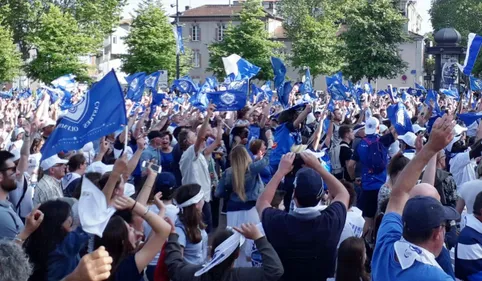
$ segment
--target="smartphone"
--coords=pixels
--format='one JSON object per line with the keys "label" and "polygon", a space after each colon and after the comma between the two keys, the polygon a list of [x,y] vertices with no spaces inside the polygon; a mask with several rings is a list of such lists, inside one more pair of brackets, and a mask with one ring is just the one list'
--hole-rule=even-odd
{"label": "smartphone", "polygon": [[[154,164],[151,164],[151,168],[155,171],[157,171],[157,173],[161,173],[162,171],[162,167],[158,165]],[[147,168],[147,167],[149,163],[147,161],[143,161],[141,167],[143,168]]]}

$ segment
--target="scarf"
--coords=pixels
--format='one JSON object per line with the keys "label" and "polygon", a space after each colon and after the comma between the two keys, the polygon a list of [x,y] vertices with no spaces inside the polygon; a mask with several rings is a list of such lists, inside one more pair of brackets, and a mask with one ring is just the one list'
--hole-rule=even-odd
{"label": "scarf", "polygon": [[413,244],[407,241],[402,237],[400,241],[395,242],[394,247],[396,255],[401,266],[402,270],[404,270],[412,266],[416,260],[417,261],[429,265],[434,266],[440,269],[442,269],[435,259],[435,257],[432,253],[427,250],[423,248]]}

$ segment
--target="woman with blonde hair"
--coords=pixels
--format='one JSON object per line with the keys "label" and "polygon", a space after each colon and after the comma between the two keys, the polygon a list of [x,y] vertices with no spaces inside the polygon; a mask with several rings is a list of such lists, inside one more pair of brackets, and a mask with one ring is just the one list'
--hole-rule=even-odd
{"label": "woman with blonde hair", "polygon": [[[257,199],[264,189],[264,184],[259,174],[269,165],[271,150],[273,143],[271,131],[267,131],[266,136],[268,140],[268,148],[265,155],[262,160],[253,162],[251,157],[245,147],[241,145],[236,146],[232,149],[229,157],[231,166],[224,173],[216,189],[215,196],[223,198],[227,208],[227,226],[237,226],[246,223],[259,223],[259,217],[255,207]],[[241,251],[240,256],[234,265],[237,267],[248,267],[252,265],[246,258],[245,252]]]}

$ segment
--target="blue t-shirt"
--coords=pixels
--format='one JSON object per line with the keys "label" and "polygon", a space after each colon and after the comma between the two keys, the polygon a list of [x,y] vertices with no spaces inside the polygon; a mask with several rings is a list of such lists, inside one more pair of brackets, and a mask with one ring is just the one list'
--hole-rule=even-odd
{"label": "blue t-shirt", "polygon": [[394,247],[394,243],[401,239],[403,231],[403,225],[401,215],[394,213],[389,213],[384,216],[380,227],[378,231],[376,246],[373,254],[372,263],[372,281],[385,281],[389,280],[406,281],[449,281],[453,281],[453,278],[448,275],[440,268],[415,261],[413,265],[407,269],[403,270],[397,261]]}
{"label": "blue t-shirt", "polygon": [[172,172],[172,163],[174,159],[172,150],[170,153],[167,153],[161,152],[161,161],[162,171],[165,172]]}
{"label": "blue t-shirt", "polygon": [[185,232],[185,228],[181,221],[177,220],[175,224],[176,229],[176,233],[179,235],[178,242],[184,249],[183,254],[184,260],[188,263],[196,265],[201,265],[205,263],[207,258],[208,237],[207,233],[203,228],[201,231],[202,240],[195,244],[190,241],[189,240]]}
{"label": "blue t-shirt", "polygon": [[274,136],[274,142],[276,147],[273,150],[270,157],[270,165],[273,167],[277,167],[283,155],[290,152],[292,145],[297,145],[301,144],[301,135],[299,131],[294,128],[293,123],[289,122],[284,122],[286,123],[281,124],[275,129]]}
{"label": "blue t-shirt", "polygon": [[135,254],[132,254],[123,259],[118,266],[113,279],[115,281],[139,281],[143,280],[143,271],[139,273],[135,260]]}
{"label": "blue t-shirt", "polygon": [[[369,173],[368,159],[369,149],[369,145],[363,138],[358,144],[353,153],[352,159],[361,165],[362,169],[362,188],[365,190],[376,190],[380,189],[382,185],[386,182],[387,178],[387,174],[386,169],[382,172],[378,174]],[[378,137],[379,141],[387,148],[395,141],[392,134],[385,135],[380,138],[378,135],[372,134],[365,137],[370,141],[375,142]],[[388,162],[388,152],[387,154],[387,164]]]}

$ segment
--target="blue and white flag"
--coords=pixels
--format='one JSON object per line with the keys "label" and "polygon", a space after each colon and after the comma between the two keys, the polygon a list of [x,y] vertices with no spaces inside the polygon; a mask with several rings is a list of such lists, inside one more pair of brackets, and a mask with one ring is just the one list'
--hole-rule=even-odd
{"label": "blue and white flag", "polygon": [[425,92],[427,92],[426,88],[423,86],[417,83],[415,83],[415,88],[418,90]]}
{"label": "blue and white flag", "polygon": [[[252,104],[259,102],[258,97],[259,96],[264,94],[262,90],[253,83],[250,86],[251,90],[249,94],[249,99]],[[263,99],[265,98],[263,97],[259,97]]]}
{"label": "blue and white flag", "polygon": [[336,108],[336,106],[333,99],[330,99],[330,100],[327,106],[327,110],[331,112],[334,112]]}
{"label": "blue and white flag", "polygon": [[70,109],[73,105],[72,101],[72,97],[71,92],[62,88],[59,88],[62,90],[63,94],[61,101],[59,105],[61,110],[66,110]]}
{"label": "blue and white flag", "polygon": [[338,73],[332,76],[326,76],[327,89],[329,94],[330,94],[332,99],[337,100],[343,100],[347,99],[346,92],[350,91],[346,88],[346,86],[342,84],[342,80],[340,80],[342,76],[341,73]]}
{"label": "blue and white flag", "polygon": [[469,113],[459,114],[457,116],[467,127],[471,125],[475,122],[482,118],[482,112],[476,112],[478,113],[472,112]]}
{"label": "blue and white flag", "polygon": [[276,90],[283,85],[285,80],[287,71],[285,66],[281,59],[275,57],[271,57],[271,63],[274,74],[274,87]]}
{"label": "blue and white flag", "polygon": [[86,143],[100,139],[100,138],[116,131],[123,125],[127,124],[125,103],[121,87],[117,79],[115,72],[112,70],[100,81],[94,85],[81,101],[68,110],[67,114],[61,118],[57,126],[46,142],[41,151],[43,159],[48,158],[61,151],[66,151],[81,149]]}
{"label": "blue and white flag", "polygon": [[158,93],[156,90],[155,92],[153,91],[152,95],[152,99],[150,115],[149,118],[152,118],[155,112],[157,106],[161,106],[163,101],[164,98],[165,100],[166,95],[163,93]]}
{"label": "blue and white flag", "polygon": [[206,80],[206,81],[212,89],[217,89],[219,86],[219,84],[216,78],[217,77],[212,76],[211,77],[207,77]]}
{"label": "blue and white flag", "polygon": [[161,75],[161,71],[160,70],[153,73],[152,73],[145,78],[145,85],[147,88],[152,90],[152,91],[157,93],[157,87],[160,75]]}
{"label": "blue and white flag", "polygon": [[183,94],[185,93],[188,94],[197,93],[199,90],[198,86],[197,86],[188,75],[177,80],[174,80],[171,89],[172,91],[176,90]]}
{"label": "blue and white flag", "polygon": [[474,33],[470,33],[468,37],[468,43],[466,57],[464,63],[464,65],[459,65],[459,67],[464,74],[468,76],[471,74],[476,61],[480,50],[482,46],[482,36],[480,36]]}
{"label": "blue and white flag", "polygon": [[0,98],[5,99],[11,99],[13,96],[13,90],[11,89],[8,91],[6,91],[0,92]]}
{"label": "blue and white flag", "polygon": [[144,91],[145,87],[145,83],[146,73],[144,72],[141,72],[130,75],[125,78],[129,85],[129,86],[126,98],[131,100],[134,101],[140,101],[142,98]]}
{"label": "blue and white flag", "polygon": [[273,94],[273,90],[271,88],[271,81],[267,81],[261,88],[261,91],[262,89],[264,95],[269,102],[271,102]]}
{"label": "blue and white flag", "polygon": [[[414,88],[410,88],[406,90],[407,94],[414,96],[419,96],[419,90],[418,90]],[[421,91],[420,94],[421,96]]]}
{"label": "blue and white flag", "polygon": [[184,46],[183,41],[182,30],[182,26],[176,25],[173,26],[173,31],[176,42],[176,54],[185,54]]}
{"label": "blue and white flag", "polygon": [[451,86],[447,89],[440,89],[441,92],[448,98],[450,98],[458,101],[460,97],[457,89],[456,88]]}
{"label": "blue and white flag", "polygon": [[437,93],[433,90],[428,90],[427,95],[425,99],[424,103],[429,106],[432,106],[432,102],[433,104],[433,115],[438,114],[436,115],[441,115],[441,110],[438,103],[437,98]]}
{"label": "blue and white flag", "polygon": [[32,92],[31,89],[27,88],[29,89],[25,89],[16,97],[20,100],[24,100],[27,99],[32,96]]}
{"label": "blue and white flag", "polygon": [[396,130],[398,135],[403,135],[408,132],[413,132],[413,130],[411,120],[405,107],[402,102],[400,102],[395,104],[391,105],[387,108],[387,115],[391,123],[394,127]]}
{"label": "blue and white flag", "polygon": [[288,108],[289,106],[289,100],[291,92],[293,88],[292,84],[291,86],[291,81],[286,81],[288,82],[284,82],[277,90],[278,99],[284,109]]}
{"label": "blue and white flag", "polygon": [[51,82],[52,85],[57,88],[61,88],[66,90],[70,92],[74,91],[76,88],[76,86],[75,75],[71,74],[67,74],[56,79]]}
{"label": "blue and white flag", "polygon": [[471,75],[470,78],[470,87],[472,91],[482,91],[482,79],[475,78],[475,77]]}
{"label": "blue and white flag", "polygon": [[215,91],[207,81],[205,81],[201,86],[197,93],[193,94],[189,100],[189,101],[192,105],[193,106],[203,111],[206,110],[209,104],[209,101],[207,97],[207,93]]}
{"label": "blue and white flag", "polygon": [[222,59],[224,66],[227,77],[228,76],[233,80],[239,80],[250,79],[257,75],[261,69],[261,68],[240,57],[238,54],[233,54],[228,57],[223,57]]}
{"label": "blue and white flag", "polygon": [[207,93],[207,98],[210,102],[216,106],[216,111],[236,111],[242,109],[246,105],[248,94],[249,87],[248,86],[248,79],[239,81],[235,81],[229,84],[225,89]]}
{"label": "blue and white flag", "polygon": [[378,96],[383,96],[388,95],[388,91],[384,90],[379,90],[377,93]]}
{"label": "blue and white flag", "polygon": [[41,88],[43,93],[45,94],[45,93],[49,95],[51,104],[55,103],[63,94],[62,90],[45,86],[42,86]]}

